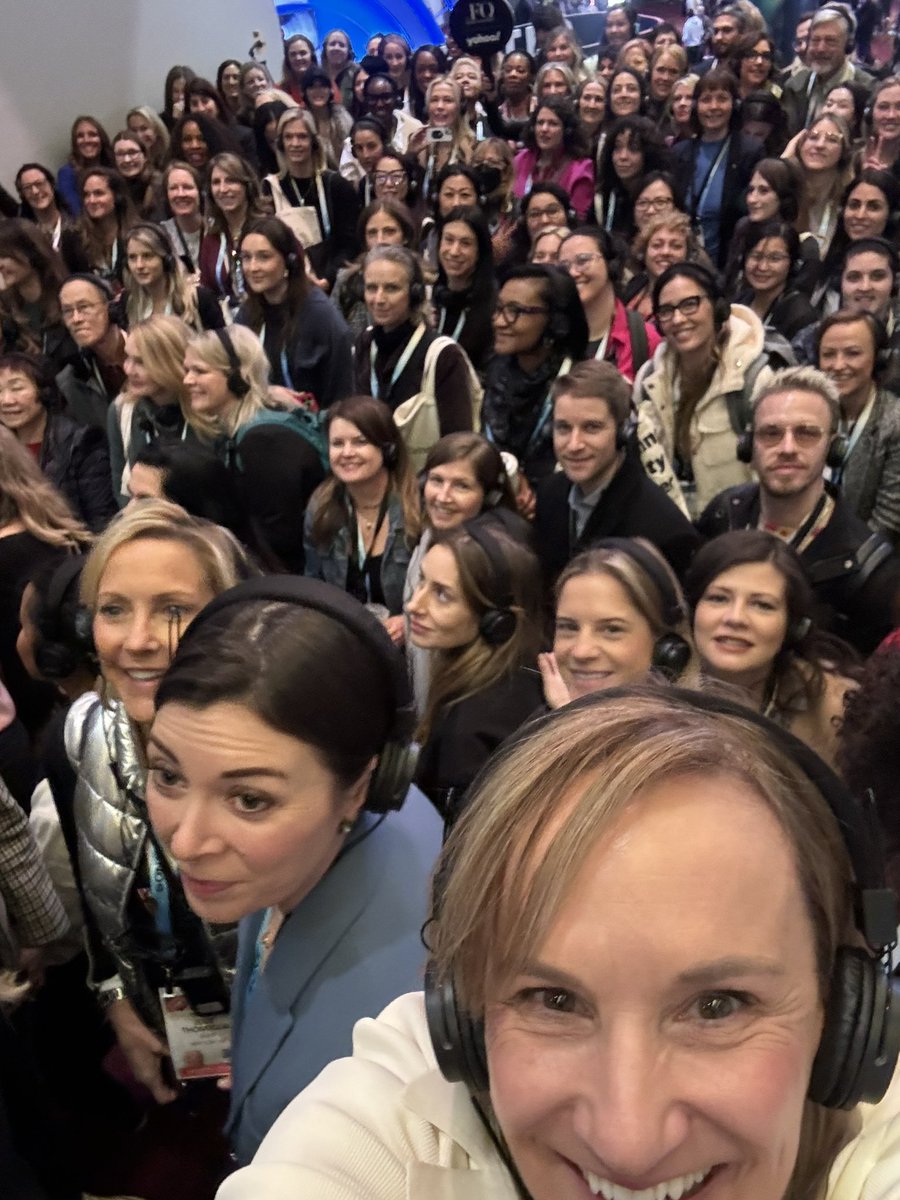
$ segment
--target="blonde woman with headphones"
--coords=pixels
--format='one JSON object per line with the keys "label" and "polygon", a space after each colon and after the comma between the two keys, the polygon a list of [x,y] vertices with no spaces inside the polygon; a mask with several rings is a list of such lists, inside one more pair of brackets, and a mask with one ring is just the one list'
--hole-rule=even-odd
{"label": "blonde woman with headphones", "polygon": [[120,310],[124,316],[124,327],[128,328],[155,315],[169,315],[180,318],[187,326],[197,331],[219,327],[225,322],[215,294],[211,289],[195,283],[189,278],[168,234],[159,224],[141,223],[132,227],[125,241],[126,263],[124,276],[125,290],[119,300]]}
{"label": "blonde woman with headphones", "polygon": [[332,286],[339,269],[354,259],[358,253],[357,226],[361,205],[355,187],[334,170],[326,169],[326,155],[312,114],[298,108],[290,108],[279,118],[276,136],[276,152],[282,168],[279,173],[266,176],[262,190],[272,198],[276,214],[291,230],[307,252],[314,275],[327,290]]}

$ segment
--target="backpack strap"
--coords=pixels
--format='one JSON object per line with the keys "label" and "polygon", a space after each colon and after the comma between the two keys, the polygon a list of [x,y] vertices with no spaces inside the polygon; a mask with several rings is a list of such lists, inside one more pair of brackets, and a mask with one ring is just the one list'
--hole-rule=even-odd
{"label": "backpack strap", "polygon": [[763,351],[749,366],[745,374],[743,384],[740,389],[727,393],[724,398],[727,406],[730,423],[737,438],[744,434],[752,422],[752,396],[759,374],[768,363],[768,356]]}
{"label": "backpack strap", "polygon": [[636,377],[638,371],[649,358],[649,344],[645,322],[640,313],[632,309],[626,309],[626,317],[631,348],[633,371]]}

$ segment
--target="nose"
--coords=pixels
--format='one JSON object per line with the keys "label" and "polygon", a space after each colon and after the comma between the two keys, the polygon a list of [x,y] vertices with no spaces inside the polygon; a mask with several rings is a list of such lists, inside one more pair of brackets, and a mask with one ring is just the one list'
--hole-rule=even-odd
{"label": "nose", "polygon": [[605,1173],[624,1184],[630,1181],[639,1186],[642,1181],[660,1176],[660,1163],[669,1160],[689,1135],[689,1122],[686,1110],[673,1101],[673,1090],[668,1086],[665,1055],[654,1038],[644,1028],[609,1029],[595,1055],[588,1053],[582,1066],[573,1109],[573,1132],[602,1164]]}
{"label": "nose", "polygon": [[741,597],[735,596],[729,601],[724,614],[724,619],[727,624],[733,626],[743,626],[746,622],[746,613],[744,601]]}
{"label": "nose", "polygon": [[597,655],[598,649],[596,640],[590,628],[585,626],[580,628],[570,651],[570,657],[579,662],[585,662],[593,660]]}
{"label": "nose", "polygon": [[129,622],[123,643],[123,648],[132,653],[150,653],[159,649],[161,644],[157,636],[153,621],[149,614],[135,613]]}
{"label": "nose", "polygon": [[423,612],[424,596],[424,584],[420,583],[415,589],[410,599],[405,606],[405,612],[412,617]]}
{"label": "nose", "polygon": [[213,815],[208,804],[201,799],[192,797],[188,794],[179,800],[177,806],[177,817],[170,828],[167,843],[170,851],[174,858],[183,864],[198,860],[203,857],[221,850],[221,840],[216,833]]}
{"label": "nose", "polygon": [[441,503],[447,504],[451,498],[451,488],[449,484],[443,484],[439,486],[436,499]]}

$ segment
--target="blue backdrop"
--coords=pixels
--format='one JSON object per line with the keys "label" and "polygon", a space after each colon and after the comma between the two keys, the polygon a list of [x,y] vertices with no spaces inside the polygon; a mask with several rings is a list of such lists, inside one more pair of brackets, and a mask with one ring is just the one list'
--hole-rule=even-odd
{"label": "blue backdrop", "polygon": [[443,44],[443,37],[436,19],[423,0],[342,0],[339,16],[333,0],[288,0],[275,4],[285,37],[299,32],[308,36],[318,47],[326,34],[333,28],[341,28],[350,36],[357,59],[363,55],[368,38],[375,32],[397,32],[402,34],[413,48],[424,43]]}

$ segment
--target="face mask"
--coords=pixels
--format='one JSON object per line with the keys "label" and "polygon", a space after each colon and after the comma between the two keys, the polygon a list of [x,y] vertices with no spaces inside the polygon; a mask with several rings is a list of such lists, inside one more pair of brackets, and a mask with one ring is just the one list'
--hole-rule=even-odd
{"label": "face mask", "polygon": [[475,168],[475,172],[478,179],[481,192],[486,195],[492,193],[500,186],[502,178],[502,171],[494,166],[480,165]]}

